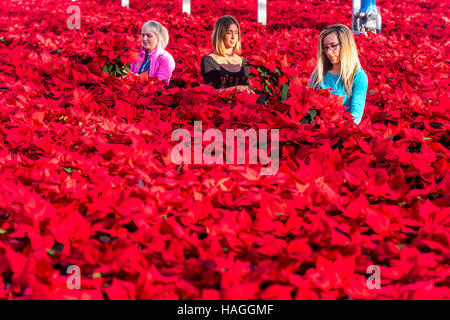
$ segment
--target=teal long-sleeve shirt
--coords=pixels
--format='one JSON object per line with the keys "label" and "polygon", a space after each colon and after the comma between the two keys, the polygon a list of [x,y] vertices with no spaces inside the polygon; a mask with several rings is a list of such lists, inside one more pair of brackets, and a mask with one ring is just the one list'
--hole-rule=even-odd
{"label": "teal long-sleeve shirt", "polygon": [[[343,105],[350,108],[344,112],[350,112],[353,117],[356,124],[360,124],[364,111],[368,86],[368,78],[364,70],[360,68],[355,74],[354,79],[352,90],[352,96],[348,97],[345,91],[341,81],[338,81],[340,75],[334,75],[329,72],[327,72],[323,81],[319,86],[319,89],[327,89],[331,88],[330,93],[345,97],[344,98]],[[310,83],[310,87],[313,85]]]}

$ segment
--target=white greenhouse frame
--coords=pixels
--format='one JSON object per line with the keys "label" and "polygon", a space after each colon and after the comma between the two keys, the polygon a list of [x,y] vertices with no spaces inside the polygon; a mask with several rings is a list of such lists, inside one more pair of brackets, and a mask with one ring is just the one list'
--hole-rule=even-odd
{"label": "white greenhouse frame", "polygon": [[[267,24],[267,0],[257,0],[257,21],[262,24],[265,25]],[[187,14],[190,15],[191,11],[191,1],[189,0],[182,0],[182,12]],[[129,7],[129,0],[121,0],[121,3],[123,7]]]}

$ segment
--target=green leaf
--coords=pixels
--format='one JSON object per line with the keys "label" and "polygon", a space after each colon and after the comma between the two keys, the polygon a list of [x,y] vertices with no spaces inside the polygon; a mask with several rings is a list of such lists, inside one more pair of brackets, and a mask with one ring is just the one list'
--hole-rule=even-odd
{"label": "green leaf", "polygon": [[444,195],[437,193],[429,193],[428,196],[432,198],[434,201],[434,199],[442,197]]}
{"label": "green leaf", "polygon": [[423,140],[432,140],[432,137],[425,137],[424,135]]}
{"label": "green leaf", "polygon": [[92,279],[101,278],[102,278],[102,273],[100,272],[96,272],[92,275]]}
{"label": "green leaf", "polygon": [[6,234],[7,230],[0,228],[0,236],[2,234]]}
{"label": "green leaf", "polygon": [[290,84],[288,83],[286,83],[282,85],[281,90],[281,101],[285,101],[287,98],[289,90]]}
{"label": "green leaf", "polygon": [[368,93],[373,96],[374,92],[373,94],[373,90],[369,90],[369,92]]}
{"label": "green leaf", "polygon": [[66,173],[71,174],[74,170],[75,169],[71,168],[63,167],[63,169]]}
{"label": "green leaf", "polygon": [[316,118],[317,110],[315,109],[310,109],[307,113],[307,115],[300,121],[298,122],[301,124],[308,124],[312,123],[315,119]]}
{"label": "green leaf", "polygon": [[395,244],[395,246],[399,249],[397,250],[401,250],[404,246],[405,248],[405,244]]}

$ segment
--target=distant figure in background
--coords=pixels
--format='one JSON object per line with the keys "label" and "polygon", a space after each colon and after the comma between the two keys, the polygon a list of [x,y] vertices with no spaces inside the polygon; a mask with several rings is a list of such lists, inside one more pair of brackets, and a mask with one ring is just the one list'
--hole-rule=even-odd
{"label": "distant figure in background", "polygon": [[312,73],[310,87],[318,89],[333,89],[331,93],[344,97],[343,105],[350,108],[345,112],[350,112],[353,117],[356,124],[359,124],[363,115],[366,99],[366,95],[368,87],[368,79],[366,73],[361,67],[353,34],[349,28],[344,25],[339,24],[335,24],[324,29],[320,34],[319,38],[316,67]]}
{"label": "distant figure in background", "polygon": [[130,67],[130,72],[132,72],[140,74],[144,72],[148,72],[149,77],[156,77],[161,81],[165,80],[168,84],[175,66],[175,63],[172,55],[165,50],[166,47],[169,41],[169,35],[167,29],[158,22],[154,21],[147,21],[142,27],[141,33],[142,39],[142,50],[139,54],[140,59]]}
{"label": "distant figure in background", "polygon": [[235,89],[239,92],[247,91],[253,94],[253,90],[249,88],[249,68],[246,64],[246,58],[238,56],[241,54],[241,32],[239,24],[234,17],[225,15],[216,21],[212,37],[212,45],[214,50],[210,55],[202,57],[201,64],[201,72],[205,84],[210,85],[219,90],[231,90]]}

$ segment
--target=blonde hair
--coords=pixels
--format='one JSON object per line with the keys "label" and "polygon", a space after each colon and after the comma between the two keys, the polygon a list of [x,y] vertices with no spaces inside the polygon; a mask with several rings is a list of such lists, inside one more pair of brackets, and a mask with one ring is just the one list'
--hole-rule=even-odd
{"label": "blonde hair", "polygon": [[158,39],[160,47],[161,46],[164,50],[167,46],[169,41],[169,35],[168,31],[161,23],[154,21],[149,21],[145,23],[144,23],[142,27],[141,32],[143,32],[145,28],[149,28],[150,32],[156,35]]}
{"label": "blonde hair", "polygon": [[347,26],[339,24],[335,24],[324,29],[319,36],[316,66],[312,74],[311,84],[313,88],[317,88],[322,83],[327,72],[332,68],[332,64],[326,55],[323,49],[323,41],[331,33],[336,32],[340,45],[340,49],[339,60],[341,64],[340,76],[337,81],[341,80],[344,90],[350,98],[352,95],[352,88],[355,74],[361,66],[358,56],[356,45],[354,39],[353,34]]}
{"label": "blonde hair", "polygon": [[233,47],[233,52],[239,55],[241,54],[241,30],[238,22],[233,16],[225,15],[218,19],[215,24],[214,29],[212,36],[212,44],[215,50],[221,55],[225,55],[225,49],[226,51],[224,40],[225,40],[225,36],[230,25],[235,24],[238,29],[238,40],[234,48]]}

